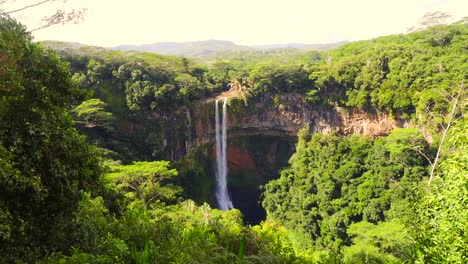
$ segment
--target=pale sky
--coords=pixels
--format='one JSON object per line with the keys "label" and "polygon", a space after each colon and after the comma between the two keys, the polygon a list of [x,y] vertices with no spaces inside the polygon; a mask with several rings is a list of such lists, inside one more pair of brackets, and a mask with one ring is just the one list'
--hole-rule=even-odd
{"label": "pale sky", "polygon": [[[76,25],[56,26],[34,32],[35,40],[60,40],[107,47],[125,44],[139,44],[169,41],[192,41],[212,39],[229,40],[242,45],[298,43],[327,43],[345,40],[352,41],[405,32],[408,27],[415,26],[424,14],[431,11],[442,11],[451,13],[455,19],[468,15],[468,0],[166,0],[68,0],[67,7],[84,7],[88,9],[88,15],[83,23]],[[40,20],[46,13],[54,10],[54,6],[49,5],[22,13],[20,19],[32,29],[35,21]],[[34,0],[16,0],[21,2]]]}

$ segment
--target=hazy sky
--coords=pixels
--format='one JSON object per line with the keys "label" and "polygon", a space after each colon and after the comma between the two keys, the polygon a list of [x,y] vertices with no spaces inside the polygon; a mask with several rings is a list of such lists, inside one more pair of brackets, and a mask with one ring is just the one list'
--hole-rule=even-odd
{"label": "hazy sky", "polygon": [[[66,7],[87,7],[88,14],[84,22],[77,25],[56,26],[34,32],[35,40],[53,40],[74,41],[90,45],[111,46],[122,44],[137,44],[167,41],[188,41],[212,39],[231,40],[238,44],[272,44],[297,42],[308,43],[324,43],[345,40],[349,41],[372,38],[378,36],[405,32],[408,27],[414,26],[425,13],[431,11],[442,11],[449,12],[456,18],[468,15],[468,0],[165,0],[69,0]],[[21,14],[20,20],[32,27],[45,13],[54,10],[54,6],[45,6]],[[34,0],[16,0],[20,2]]]}

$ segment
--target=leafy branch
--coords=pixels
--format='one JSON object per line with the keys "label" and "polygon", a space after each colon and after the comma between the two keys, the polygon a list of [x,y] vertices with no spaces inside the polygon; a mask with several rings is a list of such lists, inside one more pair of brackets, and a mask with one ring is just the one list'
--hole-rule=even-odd
{"label": "leafy branch", "polygon": [[431,171],[429,179],[429,185],[430,185],[434,177],[434,176],[438,161],[439,161],[440,155],[447,133],[452,125],[454,120],[456,117],[456,111],[458,107],[460,98],[465,87],[464,86],[464,82],[462,81],[458,86],[458,90],[455,96],[450,96],[450,98],[452,98],[453,103],[451,111],[449,115],[449,119],[446,125],[442,125],[442,137],[440,142],[438,148],[436,155],[433,162],[432,161]]}
{"label": "leafy branch", "polygon": [[[42,1],[39,1],[32,4],[26,5],[22,7],[8,11],[3,11],[3,14],[7,14],[7,15],[15,13],[26,10],[27,9],[39,6],[44,4],[48,2],[55,1],[53,0],[46,0]],[[8,1],[5,0],[0,2],[0,5]]]}
{"label": "leafy branch", "polygon": [[[88,9],[84,8],[79,10],[72,9],[71,11],[67,11],[62,9],[58,9],[52,14],[41,19],[43,24],[29,31],[31,32],[46,28],[55,25],[62,24],[77,24],[83,21]],[[16,1],[12,0],[0,0],[0,16],[7,16],[12,15],[47,4],[60,1],[64,3],[69,0],[47,0],[35,1],[31,3],[9,10],[4,10],[6,9],[1,7],[7,3],[11,3]]]}

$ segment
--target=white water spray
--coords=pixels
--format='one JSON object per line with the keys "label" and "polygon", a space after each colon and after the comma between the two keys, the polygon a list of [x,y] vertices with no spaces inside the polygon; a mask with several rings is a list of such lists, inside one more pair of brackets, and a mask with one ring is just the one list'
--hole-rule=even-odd
{"label": "white water spray", "polygon": [[228,193],[227,186],[227,147],[226,140],[227,142],[226,123],[227,116],[226,112],[227,102],[227,98],[224,99],[222,114],[222,122],[220,125],[219,114],[218,100],[216,100],[215,105],[215,120],[216,154],[216,159],[217,169],[216,174],[217,180],[216,197],[221,210],[228,210],[233,208],[233,205]]}

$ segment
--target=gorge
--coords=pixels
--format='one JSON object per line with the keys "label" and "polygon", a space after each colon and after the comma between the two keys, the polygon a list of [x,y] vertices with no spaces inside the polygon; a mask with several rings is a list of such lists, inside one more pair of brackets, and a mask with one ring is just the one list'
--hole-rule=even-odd
{"label": "gorge", "polygon": [[[313,132],[326,134],[331,133],[336,133],[343,136],[355,134],[365,135],[371,137],[377,137],[387,135],[393,128],[410,126],[410,121],[402,118],[392,117],[385,113],[367,112],[356,109],[347,109],[335,106],[309,106],[300,94],[291,93],[278,96],[277,103],[274,102],[274,98],[267,94],[255,98],[247,105],[237,97],[229,97],[227,103],[230,109],[227,114],[226,128],[228,132],[227,138],[261,135],[283,138],[294,138],[302,127],[308,125]],[[167,156],[173,159],[181,158],[201,145],[214,143],[215,136],[214,105],[217,99],[210,99],[197,102],[191,107],[186,107],[178,109],[170,114],[163,114],[155,113],[156,119],[149,118],[150,122],[164,119],[164,136],[160,139]],[[175,127],[184,129],[174,129]],[[137,127],[136,123],[133,130]]]}
{"label": "gorge", "polygon": [[[279,177],[279,171],[288,166],[288,160],[294,152],[299,130],[305,126],[309,126],[310,130],[316,133],[346,135],[358,134],[373,137],[386,136],[393,128],[410,126],[408,120],[392,118],[385,114],[369,113],[357,110],[347,110],[337,107],[309,106],[299,94],[285,94],[277,97],[276,105],[272,96],[264,95],[252,100],[247,104],[236,96],[228,96],[226,92],[210,99],[196,102],[192,107],[181,108],[168,115],[164,115],[164,136],[161,140],[165,145],[166,154],[173,159],[181,159],[194,153],[199,153],[194,162],[202,165],[200,169],[207,176],[201,177],[193,170],[183,176],[188,196],[199,203],[207,202],[224,210],[234,207],[240,209],[247,223],[256,224],[265,219],[265,211],[260,203],[261,192],[259,188],[271,180]],[[225,170],[221,167],[225,161],[228,181],[220,177]],[[228,200],[224,183],[231,194],[232,206]],[[152,122],[162,120],[161,115]]]}
{"label": "gorge", "polygon": [[120,52],[91,47],[50,51],[33,42],[25,27],[7,16],[0,15],[0,52],[0,85],[0,263],[241,263],[245,264],[286,263],[466,263],[468,197],[466,187],[468,165],[466,62],[467,27],[465,22],[415,32],[350,43],[335,50],[302,52],[278,50],[267,52],[227,53],[219,60],[196,61],[192,59],[132,51]]}

